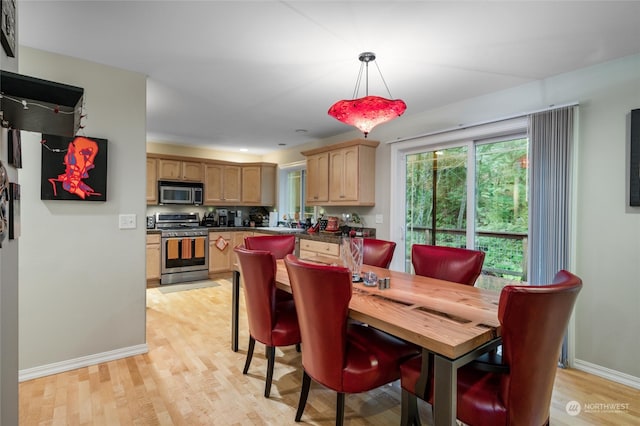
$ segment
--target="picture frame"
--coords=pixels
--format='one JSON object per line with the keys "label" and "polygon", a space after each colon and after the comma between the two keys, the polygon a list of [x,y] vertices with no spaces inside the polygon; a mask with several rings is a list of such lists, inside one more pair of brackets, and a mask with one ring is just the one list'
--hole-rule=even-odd
{"label": "picture frame", "polygon": [[106,139],[82,136],[70,137],[55,135],[43,135],[41,145],[42,158],[41,163],[41,200],[105,201],[107,200],[107,153],[108,143]]}
{"label": "picture frame", "polygon": [[7,56],[10,57],[15,57],[16,47],[15,33],[16,27],[16,13],[15,0],[0,0],[0,41]]}
{"label": "picture frame", "polygon": [[20,130],[16,129],[10,129],[8,133],[8,163],[13,166],[17,168],[22,168],[22,162],[21,139],[21,134]]}
{"label": "picture frame", "polygon": [[632,207],[640,207],[640,109],[635,109],[630,111],[630,154],[629,163],[630,167],[629,180],[629,205]]}
{"label": "picture frame", "polygon": [[19,238],[20,232],[20,184],[11,182],[9,184],[9,204],[8,227],[8,235],[10,240]]}

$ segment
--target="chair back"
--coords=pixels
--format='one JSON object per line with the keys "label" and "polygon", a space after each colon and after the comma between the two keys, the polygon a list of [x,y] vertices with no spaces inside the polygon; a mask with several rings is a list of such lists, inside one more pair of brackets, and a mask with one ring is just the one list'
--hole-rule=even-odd
{"label": "chair back", "polygon": [[285,260],[298,317],[302,343],[302,364],[308,375],[316,381],[332,389],[342,389],[342,371],[345,359],[348,308],[352,293],[351,273],[347,268],[313,264],[301,261],[293,255],[286,255]]}
{"label": "chair back", "polygon": [[237,256],[243,282],[243,287],[250,334],[257,340],[273,347],[271,333],[275,320],[275,285],[276,263],[275,257],[269,251],[257,250],[250,250],[239,246],[233,249]]}
{"label": "chair back", "polygon": [[422,244],[414,244],[412,247],[412,262],[415,274],[473,286],[481,272],[485,256],[484,252],[480,251],[453,247],[437,246]]}
{"label": "chair back", "polygon": [[388,268],[392,260],[396,244],[395,242],[369,238],[363,238],[363,264],[384,268]]}
{"label": "chair back", "polygon": [[505,286],[500,295],[498,318],[501,324],[503,344],[502,354],[503,362],[509,366],[510,372],[502,377],[500,387],[501,397],[508,410],[507,424],[544,424],[548,419],[553,387],[563,339],[577,296],[582,286],[582,279],[563,269],[556,274],[552,285],[542,286]]}
{"label": "chair back", "polygon": [[250,236],[244,238],[244,244],[247,249],[254,250],[262,250],[271,252],[275,257],[277,259],[283,259],[287,254],[294,253],[295,249],[295,235],[265,235],[263,236]]}

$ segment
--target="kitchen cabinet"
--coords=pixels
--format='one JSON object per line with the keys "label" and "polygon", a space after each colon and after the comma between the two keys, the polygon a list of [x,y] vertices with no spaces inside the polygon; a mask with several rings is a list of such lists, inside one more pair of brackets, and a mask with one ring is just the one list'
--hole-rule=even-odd
{"label": "kitchen cabinet", "polygon": [[147,205],[157,204],[158,200],[157,196],[158,192],[157,185],[157,158],[147,158],[146,163],[146,199]]}
{"label": "kitchen cabinet", "polygon": [[218,164],[205,164],[205,188],[204,205],[235,205],[241,202],[241,189],[242,169],[240,165]]}
{"label": "kitchen cabinet", "polygon": [[232,268],[233,252],[232,236],[232,232],[223,232],[209,231],[209,273],[229,272]]}
{"label": "kitchen cabinet", "polygon": [[275,184],[276,168],[275,164],[263,164],[259,165],[242,166],[242,183],[241,200],[242,204],[256,206],[273,206],[275,203]]}
{"label": "kitchen cabinet", "polygon": [[329,200],[329,152],[322,152],[317,154],[309,155],[307,159],[306,190],[306,204],[311,205],[315,205],[328,202]]}
{"label": "kitchen cabinet", "polygon": [[307,158],[307,205],[335,206],[375,206],[375,151],[380,142],[357,139],[354,140],[302,152]]}
{"label": "kitchen cabinet", "polygon": [[303,259],[307,258],[312,259],[317,256],[321,256],[327,258],[334,258],[340,265],[340,245],[336,243],[330,243],[330,242],[301,238],[299,242],[299,257]]}
{"label": "kitchen cabinet", "polygon": [[187,181],[202,182],[203,180],[202,162],[192,161],[185,161],[181,160],[160,158],[158,160],[158,179],[163,180],[170,180]]}
{"label": "kitchen cabinet", "polygon": [[146,277],[147,281],[159,281],[161,277],[161,238],[160,234],[149,234],[146,238]]}

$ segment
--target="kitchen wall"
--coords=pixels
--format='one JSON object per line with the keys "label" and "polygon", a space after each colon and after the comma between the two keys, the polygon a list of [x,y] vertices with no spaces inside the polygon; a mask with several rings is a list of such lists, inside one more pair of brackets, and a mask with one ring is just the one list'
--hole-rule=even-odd
{"label": "kitchen wall", "polygon": [[[574,366],[589,372],[640,388],[640,332],[640,280],[640,208],[628,207],[629,111],[640,107],[640,54],[614,61],[419,113],[413,113],[409,104],[407,115],[374,129],[368,137],[384,142],[378,147],[376,163],[376,206],[369,211],[368,215],[383,214],[384,225],[376,225],[378,238],[388,238],[394,224],[390,222],[390,144],[403,139],[524,114],[551,106],[575,102],[580,103],[577,133],[577,164],[573,174],[575,190],[572,239],[575,249],[572,254],[571,269],[583,279],[584,287],[577,301],[570,338],[574,339]],[[265,162],[294,162],[303,158],[298,152],[311,146],[265,155]],[[354,131],[332,141],[338,142],[360,136]]]}
{"label": "kitchen wall", "polygon": [[[26,379],[147,351],[146,338],[145,216],[146,152],[146,79],[144,75],[21,46],[19,69],[24,74],[81,87],[85,89],[85,129],[79,133],[108,140],[108,177],[106,202],[84,201],[40,201],[41,134],[22,132],[23,168],[18,172],[22,189],[20,250],[19,255],[19,357],[20,379]],[[119,230],[118,214],[136,214],[138,228],[131,230]]]}

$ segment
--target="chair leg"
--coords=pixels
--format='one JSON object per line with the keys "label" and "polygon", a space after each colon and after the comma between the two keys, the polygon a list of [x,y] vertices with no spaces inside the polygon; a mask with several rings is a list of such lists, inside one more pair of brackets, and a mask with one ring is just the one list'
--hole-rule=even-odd
{"label": "chair leg", "polygon": [[421,426],[417,404],[417,397],[404,389],[402,389],[401,400],[401,426]]}
{"label": "chair leg", "polygon": [[345,401],[345,393],[339,392],[337,393],[336,416],[336,426],[343,426],[344,421]]}
{"label": "chair leg", "polygon": [[269,398],[273,375],[274,366],[275,360],[275,346],[267,346],[267,359],[268,363],[267,368],[267,372],[264,397]]}
{"label": "chair leg", "polygon": [[300,343],[299,343],[295,345],[296,350],[299,354],[301,351],[301,347]]}
{"label": "chair leg", "polygon": [[310,376],[304,371],[303,372],[302,385],[300,397],[298,407],[295,418],[295,422],[300,422],[306,403],[308,395],[311,382]]}
{"label": "chair leg", "polygon": [[255,340],[251,335],[249,339],[249,344],[247,352],[247,355],[244,368],[243,370],[243,374],[247,374],[249,367],[250,366],[253,354],[255,345]]}

